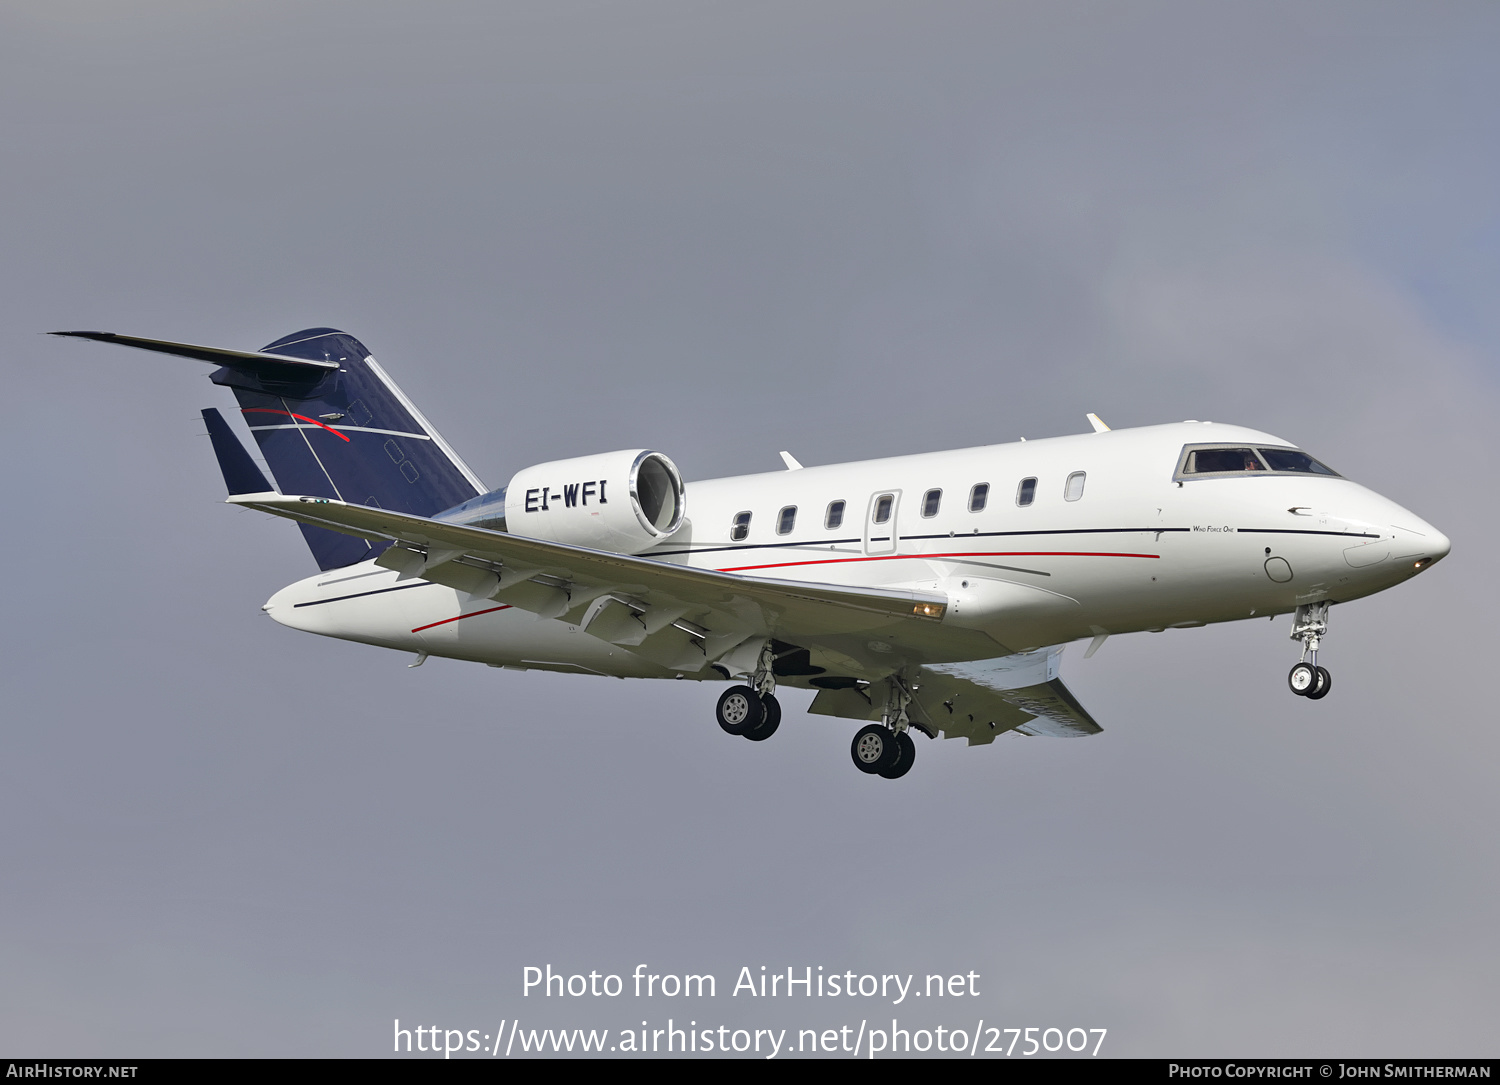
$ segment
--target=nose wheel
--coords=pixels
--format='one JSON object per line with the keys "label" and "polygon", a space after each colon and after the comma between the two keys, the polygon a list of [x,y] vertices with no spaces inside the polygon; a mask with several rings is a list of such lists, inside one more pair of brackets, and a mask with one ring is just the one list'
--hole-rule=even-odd
{"label": "nose wheel", "polygon": [[1294,694],[1316,700],[1326,696],[1331,688],[1331,676],[1326,668],[1305,662],[1300,662],[1292,668],[1288,678],[1288,684]]}
{"label": "nose wheel", "polygon": [[1331,677],[1327,669],[1317,664],[1317,655],[1321,642],[1327,631],[1328,602],[1298,606],[1290,638],[1303,642],[1302,660],[1289,671],[1288,686],[1295,695],[1317,700],[1327,696],[1331,689]]}

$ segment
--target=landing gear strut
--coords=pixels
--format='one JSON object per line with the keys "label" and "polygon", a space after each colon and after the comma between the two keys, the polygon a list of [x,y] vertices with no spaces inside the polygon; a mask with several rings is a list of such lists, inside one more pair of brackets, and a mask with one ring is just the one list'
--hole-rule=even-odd
{"label": "landing gear strut", "polygon": [[1316,700],[1324,697],[1331,691],[1331,677],[1327,669],[1318,665],[1317,656],[1321,641],[1327,632],[1328,601],[1298,606],[1290,638],[1303,642],[1302,660],[1292,668],[1288,676],[1288,684],[1294,694]]}

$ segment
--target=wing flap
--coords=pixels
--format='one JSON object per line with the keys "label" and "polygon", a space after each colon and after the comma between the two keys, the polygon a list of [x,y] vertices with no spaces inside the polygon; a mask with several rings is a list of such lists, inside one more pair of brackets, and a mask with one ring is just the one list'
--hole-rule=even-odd
{"label": "wing flap", "polygon": [[1059,678],[1043,684],[1027,687],[1002,694],[1013,705],[1036,717],[1017,728],[1022,734],[1069,738],[1084,737],[1102,732],[1102,728],[1088,713]]}
{"label": "wing flap", "polygon": [[[966,663],[923,666],[915,683],[909,713],[930,734],[941,732],[944,738],[965,738],[969,745],[988,744],[1005,731],[1052,737],[1083,737],[1103,731],[1057,676],[1060,646],[1031,652]],[[881,719],[882,704],[859,689],[821,690],[808,711],[868,721]]]}

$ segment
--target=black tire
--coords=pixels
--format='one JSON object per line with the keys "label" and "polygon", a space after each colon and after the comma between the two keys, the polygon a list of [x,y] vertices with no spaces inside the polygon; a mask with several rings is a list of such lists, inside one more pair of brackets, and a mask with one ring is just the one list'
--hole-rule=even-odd
{"label": "black tire", "polygon": [[764,708],[758,694],[749,686],[737,685],[724,692],[719,699],[716,709],[716,719],[722,730],[731,735],[742,736],[761,723],[764,717]]}
{"label": "black tire", "polygon": [[851,744],[851,757],[857,769],[868,774],[879,774],[896,760],[899,755],[899,746],[892,731],[880,724],[871,724],[859,729]]}
{"label": "black tire", "polygon": [[1308,696],[1311,691],[1317,688],[1318,680],[1317,670],[1311,665],[1305,662],[1300,662],[1291,669],[1288,676],[1288,686],[1294,694],[1300,696]]}
{"label": "black tire", "polygon": [[1318,682],[1315,688],[1304,694],[1309,699],[1322,699],[1331,691],[1331,676],[1326,668],[1317,667]]}
{"label": "black tire", "polygon": [[915,744],[908,731],[898,732],[895,739],[898,750],[898,757],[892,765],[882,770],[877,774],[887,779],[896,779],[905,775],[911,769],[915,755]]}
{"label": "black tire", "polygon": [[766,694],[760,698],[763,710],[763,717],[761,722],[756,726],[745,731],[743,736],[752,741],[763,741],[775,733],[781,721],[782,713],[779,702],[774,695]]}

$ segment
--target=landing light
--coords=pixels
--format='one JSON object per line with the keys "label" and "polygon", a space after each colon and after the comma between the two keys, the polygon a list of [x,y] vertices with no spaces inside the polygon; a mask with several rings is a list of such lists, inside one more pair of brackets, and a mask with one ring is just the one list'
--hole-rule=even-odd
{"label": "landing light", "polygon": [[943,604],[929,603],[915,603],[912,612],[914,616],[937,619],[941,619],[947,607]]}
{"label": "landing light", "polygon": [[1420,570],[1431,564],[1434,559],[1430,558],[1422,558],[1414,563],[1414,569]]}

